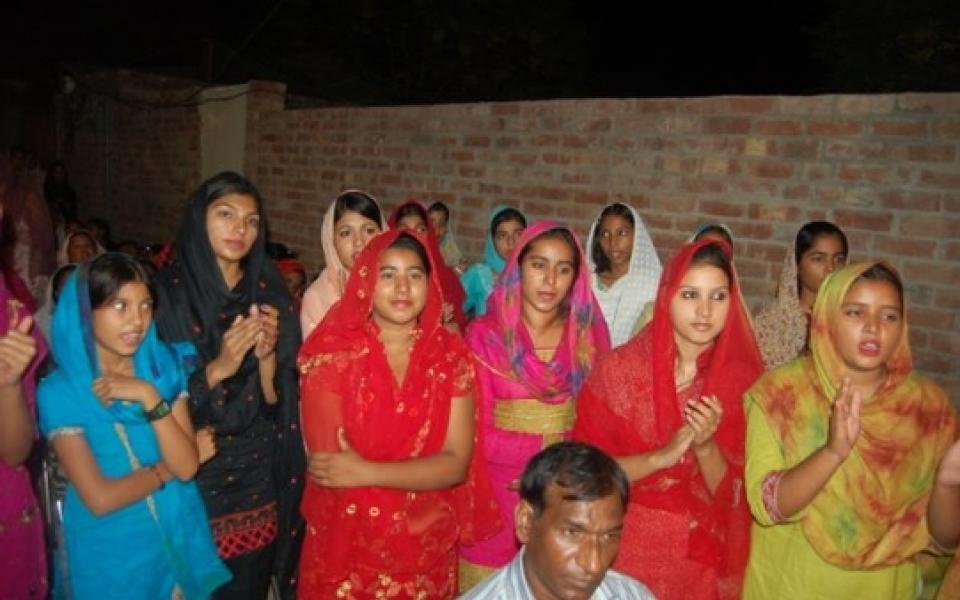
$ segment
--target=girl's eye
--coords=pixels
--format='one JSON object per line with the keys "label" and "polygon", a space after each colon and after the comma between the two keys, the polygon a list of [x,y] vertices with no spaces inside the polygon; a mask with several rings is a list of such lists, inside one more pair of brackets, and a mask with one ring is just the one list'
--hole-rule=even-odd
{"label": "girl's eye", "polygon": [[899,313],[891,312],[883,315],[884,320],[891,322],[895,322],[899,321],[900,317]]}
{"label": "girl's eye", "polygon": [[250,217],[247,221],[248,225],[252,228],[257,228],[259,225],[260,220],[259,217]]}
{"label": "girl's eye", "polygon": [[861,312],[857,309],[847,309],[844,313],[846,316],[851,317],[859,317]]}
{"label": "girl's eye", "polygon": [[573,271],[572,267],[568,266],[563,266],[557,271],[561,274],[564,275],[568,275],[572,273]]}
{"label": "girl's eye", "polygon": [[724,301],[726,300],[728,296],[727,292],[721,291],[720,292],[716,292],[712,298],[716,301]]}
{"label": "girl's eye", "polygon": [[233,214],[232,211],[226,209],[222,209],[218,211],[218,216],[225,219],[228,218],[232,218]]}
{"label": "girl's eye", "polygon": [[697,293],[695,291],[691,290],[683,290],[680,294],[681,298],[686,299],[694,299],[697,297]]}
{"label": "girl's eye", "polygon": [[375,227],[371,226],[367,228],[366,232],[368,236],[372,236],[377,234],[380,231]]}
{"label": "girl's eye", "polygon": [[346,238],[350,236],[351,232],[349,229],[343,229],[338,232],[339,237],[344,238]]}
{"label": "girl's eye", "polygon": [[122,300],[117,300],[112,304],[112,308],[119,311],[123,311],[126,307],[126,302]]}

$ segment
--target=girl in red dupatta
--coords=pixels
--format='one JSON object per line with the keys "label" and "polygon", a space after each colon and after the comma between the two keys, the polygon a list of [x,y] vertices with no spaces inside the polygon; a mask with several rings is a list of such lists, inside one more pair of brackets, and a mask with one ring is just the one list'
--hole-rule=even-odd
{"label": "girl in red dupatta", "polygon": [[499,529],[498,511],[486,478],[477,475],[478,462],[471,453],[476,442],[473,397],[474,372],[470,356],[460,337],[442,326],[442,299],[435,262],[426,250],[426,241],[415,231],[392,230],[375,237],[357,258],[344,294],[300,350],[303,431],[310,456],[309,479],[301,508],[309,526],[301,563],[299,598],[452,598],[456,592],[456,545],[481,539]]}
{"label": "girl in red dupatta", "polygon": [[433,264],[437,265],[438,279],[443,295],[443,320],[446,325],[455,324],[461,334],[465,331],[467,322],[462,306],[467,298],[457,273],[443,261],[437,236],[430,221],[426,210],[421,203],[411,200],[396,208],[389,219],[389,225],[391,229],[404,228],[416,230],[424,237],[428,253]]}
{"label": "girl in red dupatta", "polygon": [[744,427],[741,395],[764,370],[732,266],[730,246],[726,243],[706,240],[684,245],[666,267],[661,278],[653,321],[629,342],[602,357],[589,376],[578,397],[574,438],[592,443],[617,458],[633,484],[616,568],[646,583],[660,600],[739,598],[749,547],[749,513],[743,493]]}

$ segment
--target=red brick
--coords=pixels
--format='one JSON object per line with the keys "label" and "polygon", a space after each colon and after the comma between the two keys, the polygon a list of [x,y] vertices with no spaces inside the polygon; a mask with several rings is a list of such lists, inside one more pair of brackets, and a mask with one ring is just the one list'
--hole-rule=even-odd
{"label": "red brick", "polygon": [[935,136],[938,137],[952,139],[956,139],[960,138],[960,120],[945,120],[943,121],[933,121],[932,127]]}
{"label": "red brick", "polygon": [[883,120],[875,122],[872,126],[872,130],[874,134],[884,136],[924,137],[929,129],[925,121],[911,120]]}
{"label": "red brick", "polygon": [[768,135],[798,135],[802,133],[803,127],[801,121],[781,119],[771,119],[769,120],[760,120],[756,121],[754,128],[757,133]]}
{"label": "red brick", "polygon": [[852,115],[859,115],[882,114],[890,113],[894,109],[896,102],[896,97],[892,95],[844,95],[837,98],[836,108],[839,114]]}
{"label": "red brick", "polygon": [[874,237],[873,249],[877,252],[898,256],[912,256],[920,258],[934,258],[934,254],[936,249],[936,242],[931,240],[922,240],[900,237],[896,237],[878,235]]}
{"label": "red brick", "polygon": [[819,142],[815,141],[792,141],[783,143],[780,148],[780,155],[785,158],[792,159],[817,158],[819,147]]}
{"label": "red brick", "polygon": [[725,201],[715,200],[699,200],[699,208],[700,212],[711,215],[734,217],[739,217],[744,215],[745,209],[745,205]]}
{"label": "red brick", "polygon": [[641,112],[648,113],[655,113],[674,112],[680,103],[676,100],[650,99],[640,99],[638,102],[638,106]]}
{"label": "red brick", "polygon": [[960,173],[952,172],[947,172],[927,170],[923,170],[920,175],[920,183],[927,186],[934,187],[957,189],[960,188]]}
{"label": "red brick", "polygon": [[953,326],[955,314],[953,311],[942,310],[920,307],[908,307],[908,316],[911,326],[925,327],[938,330],[950,330]]}
{"label": "red brick", "polygon": [[935,290],[934,301],[934,305],[941,308],[957,311],[960,311],[960,290],[956,289],[939,288]]}
{"label": "red brick", "polygon": [[786,114],[803,114],[808,115],[830,114],[834,112],[835,96],[809,96],[805,97],[780,97],[778,100],[778,112]]}
{"label": "red brick", "polygon": [[900,270],[905,280],[920,283],[928,283],[940,286],[960,287],[960,265],[930,261],[906,260]]}
{"label": "red brick", "polygon": [[917,146],[911,146],[907,148],[907,159],[914,161],[937,162],[953,162],[957,154],[955,146],[947,145],[919,145]]}
{"label": "red brick", "polygon": [[537,162],[538,157],[536,154],[526,153],[510,153],[509,160],[513,163],[528,166],[533,164]]}
{"label": "red brick", "polygon": [[787,178],[792,176],[794,172],[794,167],[788,163],[772,162],[759,162],[751,165],[749,169],[750,173],[756,177],[771,178]]}
{"label": "red brick", "polygon": [[923,211],[938,211],[940,204],[940,194],[935,192],[912,192],[896,190],[892,191],[882,192],[879,196],[883,208],[902,210]]}
{"label": "red brick", "polygon": [[463,177],[483,177],[486,171],[484,167],[476,165],[461,165],[459,168],[459,175]]}
{"label": "red brick", "polygon": [[751,128],[751,119],[744,117],[715,117],[704,120],[703,129],[704,133],[721,134],[745,134],[750,132]]}
{"label": "red brick", "polygon": [[948,261],[960,261],[960,242],[954,241],[950,242],[943,242],[942,245],[941,252],[942,258]]}
{"label": "red brick", "polygon": [[907,93],[899,95],[898,102],[899,108],[904,111],[911,112],[934,113],[956,113],[960,112],[960,94],[952,93]]}
{"label": "red brick", "polygon": [[816,120],[810,122],[807,127],[807,133],[813,135],[858,136],[862,131],[863,127],[861,123],[856,121],[826,120]]}
{"label": "red brick", "polygon": [[838,176],[841,180],[854,181],[867,181],[879,183],[893,181],[897,179],[895,168],[890,166],[882,167],[869,167],[846,165],[842,165],[838,172]]}
{"label": "red brick", "polygon": [[752,203],[747,214],[752,219],[767,221],[795,222],[800,220],[802,213],[799,207],[791,205],[766,204]]}
{"label": "red brick", "polygon": [[889,231],[894,217],[888,213],[882,213],[860,210],[841,209],[834,211],[834,222],[839,226],[843,228],[858,229],[876,232]]}
{"label": "red brick", "polygon": [[904,235],[938,239],[960,239],[960,218],[948,218],[940,216],[922,216],[906,215],[901,217],[900,232]]}
{"label": "red brick", "polygon": [[605,191],[595,191],[577,190],[574,194],[574,202],[579,203],[598,205],[604,205],[608,203],[609,197],[609,193]]}
{"label": "red brick", "polygon": [[566,135],[562,137],[562,145],[567,148],[586,148],[592,145],[596,142],[597,138],[594,136]]}

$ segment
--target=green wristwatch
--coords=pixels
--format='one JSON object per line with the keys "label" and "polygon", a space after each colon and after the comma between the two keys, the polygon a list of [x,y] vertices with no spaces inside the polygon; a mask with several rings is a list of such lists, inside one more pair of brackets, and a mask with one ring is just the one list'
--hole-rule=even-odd
{"label": "green wristwatch", "polygon": [[154,408],[144,413],[147,421],[152,422],[163,418],[171,413],[171,408],[167,403],[161,400]]}

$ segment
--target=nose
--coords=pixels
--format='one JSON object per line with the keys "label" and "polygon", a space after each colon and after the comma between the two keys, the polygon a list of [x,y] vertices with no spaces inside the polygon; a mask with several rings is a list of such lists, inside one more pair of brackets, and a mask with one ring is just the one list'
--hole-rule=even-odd
{"label": "nose", "polygon": [[709,317],[712,309],[710,300],[707,298],[703,298],[698,304],[696,310],[697,316],[702,317]]}
{"label": "nose", "polygon": [[362,233],[353,236],[353,246],[358,249],[363,247],[365,240],[366,236]]}
{"label": "nose", "polygon": [[405,293],[409,288],[409,281],[406,275],[400,274],[396,279],[396,289],[398,293]]}
{"label": "nose", "polygon": [[864,320],[864,324],[863,328],[865,332],[875,332],[878,328],[878,316],[874,315],[867,315]]}
{"label": "nose", "polygon": [[587,575],[596,576],[603,570],[602,548],[598,540],[592,538],[592,536],[587,536],[582,543],[577,554],[577,564]]}

